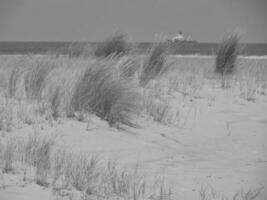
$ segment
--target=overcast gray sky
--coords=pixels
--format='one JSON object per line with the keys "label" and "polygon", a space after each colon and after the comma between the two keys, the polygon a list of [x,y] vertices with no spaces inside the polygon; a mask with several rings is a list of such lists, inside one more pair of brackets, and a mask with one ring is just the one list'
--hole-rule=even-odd
{"label": "overcast gray sky", "polygon": [[111,34],[118,31],[128,34],[132,41],[154,41],[156,34],[158,37],[167,36],[172,36],[180,30],[186,35],[191,35],[193,39],[203,42],[215,42],[220,40],[224,34],[238,28],[243,34],[244,42],[263,42],[267,43],[267,0],[0,0],[0,41],[99,41]]}

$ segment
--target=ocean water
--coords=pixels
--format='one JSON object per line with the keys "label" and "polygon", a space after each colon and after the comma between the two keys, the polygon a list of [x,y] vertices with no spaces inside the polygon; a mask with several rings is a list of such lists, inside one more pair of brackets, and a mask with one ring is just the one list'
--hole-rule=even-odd
{"label": "ocean water", "polygon": [[[66,54],[79,55],[85,52],[90,53],[95,47],[98,44],[94,42],[32,42],[0,42],[0,54],[44,54],[49,53]],[[214,43],[209,43],[187,42],[182,42],[180,43],[172,44],[172,53],[176,55],[212,55],[217,52],[218,44]],[[257,43],[259,44],[253,43],[247,44],[242,44],[243,50],[241,55],[250,56],[267,56],[267,44]],[[133,43],[134,49],[133,53],[144,54],[147,50],[147,49],[151,47],[152,43]]]}

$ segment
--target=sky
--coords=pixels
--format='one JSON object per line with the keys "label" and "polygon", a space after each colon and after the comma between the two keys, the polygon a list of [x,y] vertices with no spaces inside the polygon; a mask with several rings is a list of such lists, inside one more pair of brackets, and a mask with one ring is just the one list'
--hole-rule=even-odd
{"label": "sky", "polygon": [[0,0],[0,41],[100,41],[117,32],[126,33],[131,41],[153,41],[160,38],[171,37],[180,31],[186,36],[190,36],[194,39],[201,42],[217,42],[221,40],[225,34],[238,30],[242,35],[244,42],[255,43],[267,43],[267,0]]}

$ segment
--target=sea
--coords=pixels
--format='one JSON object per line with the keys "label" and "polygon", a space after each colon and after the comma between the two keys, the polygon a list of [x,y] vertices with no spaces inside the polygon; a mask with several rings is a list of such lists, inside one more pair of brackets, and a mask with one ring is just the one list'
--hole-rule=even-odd
{"label": "sea", "polygon": [[[8,41],[0,42],[0,54],[45,54],[49,53],[64,54],[79,55],[88,53],[89,54],[93,52],[93,49],[100,43],[94,42],[13,42]],[[175,55],[215,55],[219,45],[218,43],[203,43],[197,42],[191,41],[193,42],[179,42],[171,45],[172,49],[171,53]],[[245,56],[267,56],[267,44],[263,43],[248,43],[246,44],[241,44],[241,54]],[[141,54],[145,53],[153,44],[149,42],[144,42],[140,43],[132,43],[133,49],[132,53]]]}

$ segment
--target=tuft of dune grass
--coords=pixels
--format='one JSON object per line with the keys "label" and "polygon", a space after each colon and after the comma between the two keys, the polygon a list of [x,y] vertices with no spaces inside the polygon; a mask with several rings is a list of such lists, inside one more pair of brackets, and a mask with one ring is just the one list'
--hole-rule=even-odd
{"label": "tuft of dune grass", "polygon": [[222,87],[224,87],[224,79],[226,74],[228,74],[233,73],[236,67],[237,58],[241,51],[240,41],[241,37],[237,32],[228,35],[224,37],[218,48],[215,63],[215,72],[221,74],[222,78]]}
{"label": "tuft of dune grass", "polygon": [[52,150],[54,147],[55,137],[44,135],[37,133],[33,134],[30,134],[27,139],[20,144],[21,147],[22,145],[22,161],[26,164],[34,166],[36,170],[35,173],[35,180],[37,184],[44,186],[48,186],[48,178],[51,168]]}
{"label": "tuft of dune grass", "polygon": [[133,56],[125,56],[118,59],[116,66],[116,67],[119,73],[118,76],[122,77],[123,78],[137,79],[138,77],[136,76],[139,70],[140,70],[141,64],[137,57]]}
{"label": "tuft of dune grass", "polygon": [[57,119],[60,115],[60,111],[61,113],[60,107],[62,95],[62,90],[58,85],[54,91],[52,91],[52,94],[49,101],[50,101],[50,105],[52,113],[52,117],[55,119]]}
{"label": "tuft of dune grass", "polygon": [[168,68],[168,66],[166,64],[169,48],[168,44],[165,42],[157,42],[159,43],[155,43],[147,53],[145,57],[140,76],[140,85],[143,86],[147,85],[147,84],[150,80],[154,79],[161,74],[163,74]]}
{"label": "tuft of dune grass", "polygon": [[131,80],[117,75],[119,74],[118,68],[114,67],[117,61],[111,58],[108,58],[103,60],[97,61],[93,64],[85,69],[76,84],[74,88],[74,92],[71,101],[71,107],[74,112],[82,112],[80,111],[90,112],[95,114],[101,118],[108,121],[108,123],[112,126],[119,123],[124,125],[131,126],[135,126],[135,123],[133,121],[133,117],[136,113],[138,109],[138,102],[139,94],[136,86]]}
{"label": "tuft of dune grass", "polygon": [[16,95],[17,91],[21,89],[22,88],[18,88],[20,83],[21,83],[21,78],[24,74],[26,70],[28,62],[28,61],[32,59],[32,58],[28,56],[24,56],[20,58],[17,63],[15,63],[11,71],[11,73],[8,77],[8,82],[7,87],[8,85],[7,91],[8,95],[10,98],[14,98]]}
{"label": "tuft of dune grass", "polygon": [[130,49],[130,45],[128,42],[125,34],[117,33],[109,37],[103,42],[99,43],[96,47],[94,54],[97,57],[103,58],[107,57],[111,55],[122,56],[128,53]]}
{"label": "tuft of dune grass", "polygon": [[14,110],[14,106],[7,98],[2,101],[0,101],[0,131],[7,132],[13,131],[12,130],[14,126],[14,114],[13,116]]}
{"label": "tuft of dune grass", "polygon": [[36,60],[38,61],[32,65],[34,66],[29,67],[24,77],[24,81],[26,94],[29,99],[34,99],[41,100],[42,98],[42,92],[45,87],[45,86],[47,83],[46,79],[49,74],[55,67],[54,63],[52,61],[45,58],[44,58],[40,60]]}
{"label": "tuft of dune grass", "polygon": [[19,66],[15,66],[17,67],[14,67],[9,78],[8,87],[8,91],[9,97],[14,97],[16,92],[17,88],[16,88],[19,77],[21,74],[21,68]]}
{"label": "tuft of dune grass", "polygon": [[14,170],[15,151],[16,147],[12,141],[7,141],[6,144],[3,149],[3,153],[1,152],[3,154],[2,157],[3,157],[2,160],[4,161],[4,165],[2,169],[2,172],[5,173],[13,172]]}
{"label": "tuft of dune grass", "polygon": [[42,97],[42,92],[47,82],[46,79],[48,75],[55,67],[54,61],[51,56],[39,57],[34,58],[30,56],[23,56],[15,66],[14,66],[8,79],[8,97],[17,97],[22,98],[25,91],[27,99],[35,99],[40,100]]}

